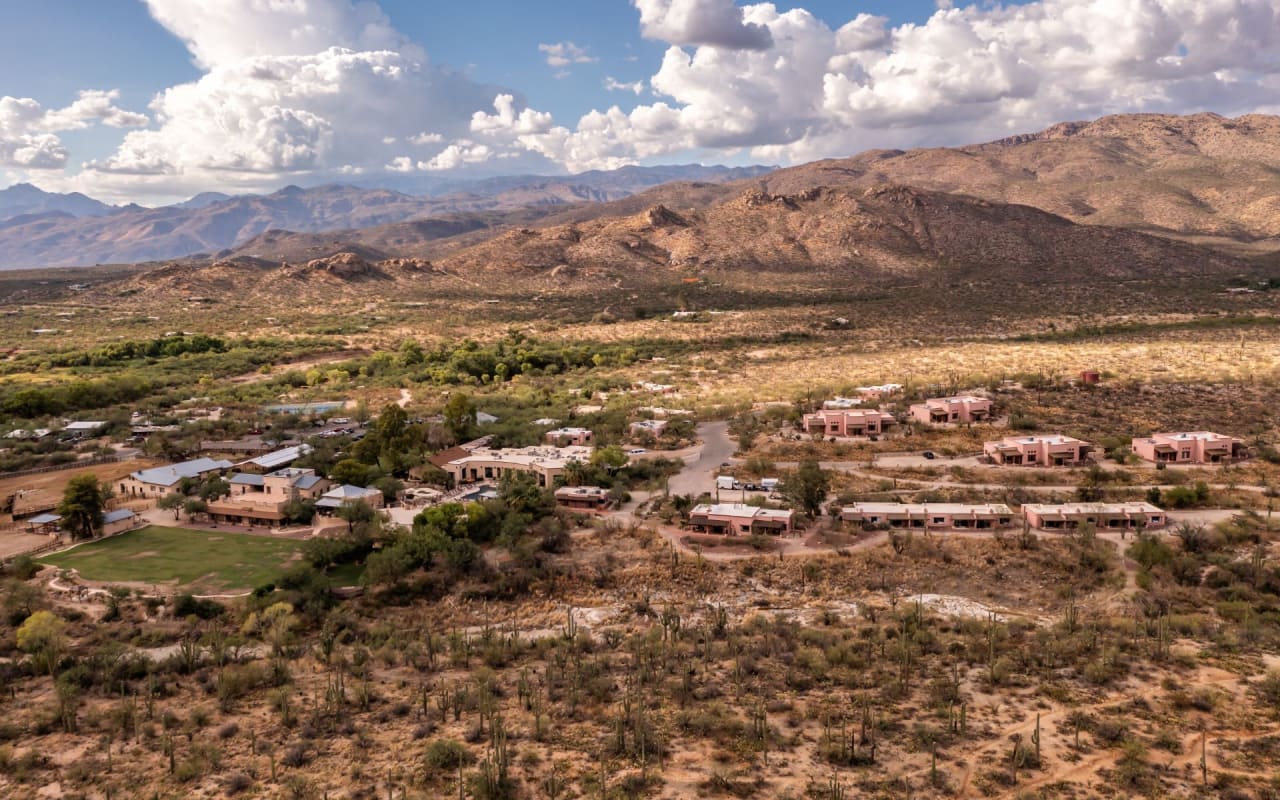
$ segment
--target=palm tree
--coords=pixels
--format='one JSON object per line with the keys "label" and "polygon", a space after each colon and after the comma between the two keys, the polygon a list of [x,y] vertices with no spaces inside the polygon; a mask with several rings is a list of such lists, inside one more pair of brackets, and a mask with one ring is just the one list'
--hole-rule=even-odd
{"label": "palm tree", "polygon": [[565,484],[569,486],[577,486],[581,485],[587,481],[589,477],[589,473],[588,466],[580,460],[572,459],[565,463],[563,475]]}

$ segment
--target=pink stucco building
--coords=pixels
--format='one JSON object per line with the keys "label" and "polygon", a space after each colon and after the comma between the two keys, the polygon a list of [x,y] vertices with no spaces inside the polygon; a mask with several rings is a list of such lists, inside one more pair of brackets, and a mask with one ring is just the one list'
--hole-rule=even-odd
{"label": "pink stucco building", "polygon": [[992,417],[992,403],[989,399],[968,395],[940,398],[931,398],[919,404],[910,405],[910,415],[917,423],[936,424],[981,422]]}
{"label": "pink stucco building", "polygon": [[778,534],[791,533],[793,512],[789,510],[768,509],[739,503],[726,503],[722,504],[699,504],[691,510],[689,520],[695,530],[728,535],[747,535],[759,532]]}
{"label": "pink stucco building", "polygon": [[1066,435],[1034,435],[1019,437],[1006,437],[1000,440],[984,443],[984,454],[994,463],[1000,465],[1039,466],[1049,467],[1078,465],[1084,462],[1093,445]]}
{"label": "pink stucco building", "polygon": [[1248,457],[1248,449],[1243,440],[1212,432],[1201,431],[1197,432],[1157,433],[1149,437],[1140,437],[1132,439],[1132,450],[1142,459],[1158,463],[1206,464],[1229,463]]}
{"label": "pink stucco building", "polygon": [[916,504],[864,502],[842,508],[840,516],[842,520],[867,527],[886,526],[892,528],[948,530],[946,529],[989,529],[1011,527],[1015,516],[1008,505],[990,503],[978,504],[934,503]]}
{"label": "pink stucco building", "polygon": [[554,446],[563,447],[572,445],[577,446],[590,446],[593,442],[593,434],[591,430],[579,427],[563,427],[545,432],[544,439],[546,443]]}
{"label": "pink stucco building", "polygon": [[887,426],[895,424],[896,420],[891,414],[873,409],[824,409],[803,416],[803,427],[806,433],[838,437],[881,435]]}
{"label": "pink stucco building", "polygon": [[1085,524],[1094,525],[1097,530],[1122,530],[1144,528],[1159,528],[1168,524],[1168,518],[1163,510],[1147,502],[1122,503],[1025,504],[1020,508],[1029,526],[1044,530],[1073,530]]}

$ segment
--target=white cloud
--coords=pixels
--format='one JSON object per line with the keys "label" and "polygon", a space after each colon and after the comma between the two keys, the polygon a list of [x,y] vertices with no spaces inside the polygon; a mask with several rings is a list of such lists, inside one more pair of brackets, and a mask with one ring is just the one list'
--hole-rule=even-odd
{"label": "white cloud", "polygon": [[384,50],[400,52],[415,60],[424,59],[424,53],[396,30],[376,2],[343,0],[144,0],[153,17],[186,44],[198,66],[209,70],[263,55],[311,55],[333,47],[367,51]]}
{"label": "white cloud", "polygon": [[487,161],[495,155],[490,148],[483,144],[478,144],[464,139],[451,144],[438,154],[426,162],[419,162],[417,168],[434,171],[455,169],[470,164],[482,163]]}
{"label": "white cloud", "polygon": [[119,128],[144,126],[149,122],[146,115],[120,109],[114,104],[120,95],[118,91],[85,90],[80,92],[76,100],[64,108],[46,109],[33,98],[0,97],[0,166],[31,169],[58,169],[65,166],[70,154],[56,133],[85,129],[97,123]]}
{"label": "white cloud", "polygon": [[604,88],[609,91],[622,91],[631,92],[637,95],[641,95],[644,91],[646,84],[644,80],[640,80],[632,82],[622,82],[608,75],[603,83]]}
{"label": "white cloud", "polygon": [[[1280,0],[1040,0],[1023,4],[941,2],[927,22],[894,26],[884,17],[860,13],[835,26],[800,8],[783,11],[770,2],[739,5],[729,0],[633,0],[642,36],[669,44],[649,78],[629,83],[606,77],[603,88],[654,98],[626,112],[614,105],[562,121],[529,106],[513,90],[479,85],[465,75],[433,63],[369,0],[144,0],[155,18],[186,43],[202,76],[159,93],[151,103],[152,128],[146,116],[117,108],[113,92],[86,92],[66,108],[46,109],[30,98],[0,98],[0,167],[17,171],[62,167],[70,157],[57,133],[93,125],[132,127],[117,149],[58,186],[125,200],[143,196],[186,196],[210,188],[249,192],[310,176],[471,168],[519,157],[523,170],[608,168],[676,155],[704,160],[741,156],[779,164],[852,153],[864,148],[973,142],[1113,112],[1211,110],[1228,113],[1276,109],[1280,78]],[[571,41],[539,45],[549,65],[561,71],[596,59]]]}
{"label": "white cloud", "polygon": [[767,27],[745,18],[744,11],[731,0],[633,0],[633,4],[640,12],[641,30],[644,37],[681,45],[703,45],[731,49],[768,49],[773,43],[771,32]]}
{"label": "white cloud", "polygon": [[570,41],[551,44],[543,43],[538,44],[538,50],[546,55],[546,61],[548,65],[559,68],[574,64],[591,63],[598,61],[598,59],[589,55],[585,49]]}
{"label": "white cloud", "polygon": [[[176,196],[218,184],[264,189],[306,175],[354,174],[353,169],[403,171],[403,143],[437,149],[470,132],[471,114],[490,106],[501,88],[477,84],[465,75],[430,63],[421,49],[394,30],[375,3],[339,0],[145,0],[157,20],[185,42],[204,73],[196,80],[163,90],[150,105],[159,126],[128,134],[113,154],[86,164],[84,173],[68,181],[105,196],[138,195]],[[467,164],[479,163],[483,149],[455,157]],[[424,168],[412,160],[410,169]]]}
{"label": "white cloud", "polygon": [[644,35],[672,43],[648,85],[662,100],[624,113],[616,107],[583,115],[574,128],[552,125],[537,135],[515,130],[519,114],[487,115],[486,141],[545,155],[573,169],[603,167],[685,151],[748,152],[754,159],[783,162],[849,154],[865,148],[967,143],[1041,128],[1058,121],[1137,111],[1240,113],[1275,104],[1275,84],[1280,83],[1280,0],[1046,0],[1020,5],[983,4],[954,7],[944,2],[927,22],[891,27],[885,18],[861,14],[835,30],[802,8],[781,12],[770,2],[744,6],[709,0],[635,0]]}

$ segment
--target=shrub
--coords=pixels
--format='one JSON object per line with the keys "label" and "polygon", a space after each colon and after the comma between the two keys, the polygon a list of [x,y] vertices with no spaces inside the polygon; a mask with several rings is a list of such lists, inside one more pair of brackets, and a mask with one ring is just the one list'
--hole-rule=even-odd
{"label": "shrub", "polygon": [[182,594],[175,597],[173,614],[175,618],[184,618],[190,616],[195,616],[204,620],[214,619],[225,613],[225,608],[218,603],[211,600],[199,599],[190,594]]}
{"label": "shrub", "polygon": [[430,743],[427,747],[424,754],[424,761],[429,768],[444,771],[451,771],[472,763],[474,758],[470,751],[463,743],[453,739],[439,739]]}

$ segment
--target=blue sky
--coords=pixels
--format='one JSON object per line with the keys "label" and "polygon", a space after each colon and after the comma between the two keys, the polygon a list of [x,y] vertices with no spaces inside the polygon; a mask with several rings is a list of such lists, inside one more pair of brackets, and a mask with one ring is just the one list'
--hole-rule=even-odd
{"label": "blue sky", "polygon": [[256,0],[0,0],[0,185],[27,179],[49,189],[76,189],[109,198],[159,202],[207,189],[254,190],[356,176],[558,172],[672,161],[792,163],[874,147],[969,143],[1108,112],[1272,111],[1280,84],[1280,0],[1038,0],[999,4],[825,0],[756,4],[726,0],[477,0],[468,3],[391,0],[287,0],[267,10]]}

